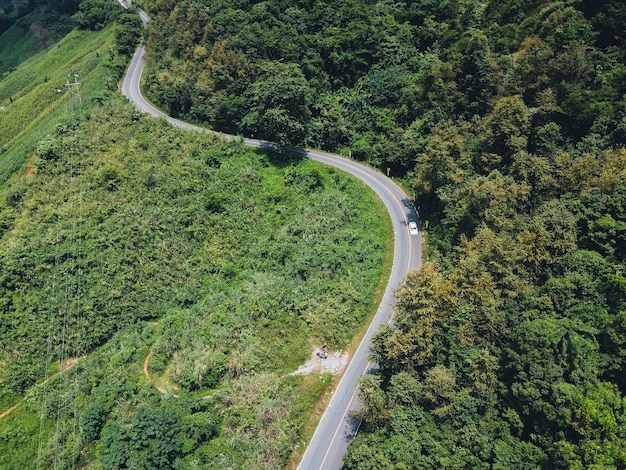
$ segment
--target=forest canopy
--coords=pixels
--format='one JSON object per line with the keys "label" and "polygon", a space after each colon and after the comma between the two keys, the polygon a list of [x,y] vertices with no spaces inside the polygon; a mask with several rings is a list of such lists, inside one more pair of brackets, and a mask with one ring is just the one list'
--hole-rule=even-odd
{"label": "forest canopy", "polygon": [[[626,6],[619,0],[507,1],[456,0],[374,1],[145,0],[148,13],[146,95],[169,113],[229,133],[338,151],[379,168],[389,168],[415,196],[427,242],[426,264],[399,289],[395,324],[378,332],[371,351],[381,371],[362,379],[363,423],[345,458],[345,468],[513,468],[626,468],[626,121]],[[38,436],[46,436],[37,458],[74,460],[73,447],[81,446],[80,465],[97,461],[105,468],[182,466],[275,468],[286,465],[305,428],[305,417],[329,383],[329,377],[306,379],[286,375],[304,356],[310,338],[327,338],[343,346],[371,305],[385,249],[384,226],[367,194],[344,175],[284,156],[275,159],[199,135],[188,136],[140,116],[118,98],[102,92],[82,119],[65,121],[37,145],[26,166],[1,189],[0,224],[3,269],[0,275],[2,409],[26,393],[27,400],[0,426],[0,464],[31,463]],[[90,334],[74,336],[75,387],[50,363],[42,362],[48,331],[62,332],[61,319],[39,315],[64,298],[64,292],[78,293],[90,315],[69,321]],[[85,0],[74,18],[84,29],[104,29],[107,1]],[[118,50],[128,55],[137,40],[137,21],[119,14],[127,35],[117,33]],[[56,409],[42,391],[49,375],[60,391]],[[255,239],[240,225],[263,214]],[[24,2],[14,1],[2,18],[20,14]],[[359,216],[379,228],[364,234]],[[82,429],[78,445],[72,429]]]}
{"label": "forest canopy", "polygon": [[[380,375],[363,379],[364,423],[346,458],[346,468],[623,468],[626,464],[626,418],[623,381],[626,293],[626,149],[626,7],[619,1],[562,1],[534,2],[465,0],[398,2],[183,1],[160,0],[145,4],[153,19],[148,34],[150,68],[145,85],[153,99],[176,114],[228,131],[340,151],[380,168],[389,167],[414,190],[421,217],[426,220],[430,262],[409,278],[399,294],[394,328],[381,330],[371,354],[381,366]],[[278,118],[298,132],[276,133]],[[267,70],[275,70],[272,80],[265,79]],[[257,110],[263,101],[267,116]]]}

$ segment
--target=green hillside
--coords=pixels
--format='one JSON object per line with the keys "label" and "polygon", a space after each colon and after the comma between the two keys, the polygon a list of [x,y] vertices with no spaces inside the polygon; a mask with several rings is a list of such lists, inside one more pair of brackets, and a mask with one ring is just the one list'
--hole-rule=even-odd
{"label": "green hillside", "polygon": [[[437,468],[626,469],[626,83],[626,8],[623,1],[420,0],[416,1],[145,0],[148,14],[146,93],[170,113],[229,132],[340,151],[400,176],[417,198],[429,259],[420,271],[409,276],[398,294],[395,324],[378,332],[372,352],[381,373],[362,379],[363,422],[345,458],[346,469]],[[114,51],[108,53],[113,66],[95,78],[91,106],[79,118],[50,122],[48,129],[6,146],[2,158],[5,185],[0,203],[0,372],[2,410],[15,409],[0,420],[0,466],[30,468],[35,454],[43,466],[101,468],[282,468],[301,447],[311,411],[330,383],[330,376],[288,376],[318,341],[344,347],[371,309],[390,243],[372,195],[344,175],[292,157],[264,155],[205,135],[188,134],[139,115],[113,91],[120,63]],[[2,141],[12,139],[60,97],[46,97],[45,74],[37,85],[41,94],[22,100],[24,114],[0,123],[15,128]],[[89,0],[77,18],[83,27],[101,28],[108,2]],[[0,82],[4,103],[32,80],[9,81],[22,66]],[[75,38],[113,37],[111,28],[99,33],[73,33]],[[119,50],[132,50],[124,35],[115,34]]]}
{"label": "green hillside", "polygon": [[[0,193],[0,414],[0,468],[282,468],[309,430],[309,416],[333,380],[331,375],[290,376],[310,355],[313,346],[324,342],[334,349],[344,349],[373,310],[388,270],[392,245],[383,209],[371,191],[340,172],[294,157],[247,150],[240,142],[222,142],[213,136],[174,129],[163,121],[142,116],[116,91],[120,60],[114,44],[115,25],[96,32],[74,31],[50,50],[30,58],[0,82],[0,91],[6,103],[1,119],[5,181]],[[83,108],[70,113],[64,81],[69,71],[79,71]]]}
{"label": "green hillside", "polygon": [[[94,105],[100,103],[104,92],[115,89],[141,32],[141,23],[135,12],[125,10],[115,2],[105,2],[103,8],[92,9],[89,2],[85,3],[72,20],[69,15],[78,9],[78,2],[71,0],[22,2],[15,0],[10,2],[13,8],[4,11],[6,17],[18,16],[14,22],[0,37],[0,58],[4,65],[14,64],[4,72],[0,81],[0,172],[0,185],[23,164],[40,140],[53,130],[60,119],[67,118],[69,114],[69,92],[66,82],[73,82],[76,73],[81,85],[82,111],[88,114]],[[75,23],[82,27],[60,37],[65,32],[71,30]],[[86,8],[91,14],[84,14]]]}
{"label": "green hillside", "polygon": [[[53,131],[60,120],[69,117],[69,91],[65,84],[70,73],[78,73],[81,86],[81,95],[84,111],[89,112],[95,102],[99,101],[104,91],[115,87],[117,72],[113,67],[117,58],[114,46],[114,28],[110,27],[105,32],[74,31],[60,41],[48,51],[42,52],[22,63],[13,71],[4,75],[0,83],[0,106],[5,107],[0,112],[0,182],[6,181],[11,174],[23,165],[40,140]],[[13,35],[14,31],[10,30],[6,34]],[[74,81],[73,75],[70,81]]]}
{"label": "green hillside", "polygon": [[39,51],[35,36],[26,29],[20,26],[13,24],[9,29],[0,35],[0,74],[6,74],[22,62]]}
{"label": "green hillside", "polygon": [[395,327],[379,332],[373,353],[382,371],[363,380],[364,422],[346,457],[347,469],[436,468],[626,468],[625,346],[626,264],[626,6],[622,0],[525,1],[481,0],[354,1],[152,0],[144,4],[150,15],[146,88],[151,98],[173,113],[225,130],[341,151],[404,178],[414,192],[428,240],[430,263],[410,278],[401,291]]}

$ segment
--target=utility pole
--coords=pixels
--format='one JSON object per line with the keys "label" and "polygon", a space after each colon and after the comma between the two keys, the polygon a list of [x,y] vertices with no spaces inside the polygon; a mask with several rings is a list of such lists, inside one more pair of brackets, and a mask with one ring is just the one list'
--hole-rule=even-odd
{"label": "utility pole", "polygon": [[[78,73],[69,73],[66,79],[66,87],[68,87],[69,93],[69,102],[70,114],[73,115],[76,111],[80,111],[82,108],[82,103],[80,91],[80,82],[78,82]],[[74,82],[70,82],[70,78],[73,75]]]}

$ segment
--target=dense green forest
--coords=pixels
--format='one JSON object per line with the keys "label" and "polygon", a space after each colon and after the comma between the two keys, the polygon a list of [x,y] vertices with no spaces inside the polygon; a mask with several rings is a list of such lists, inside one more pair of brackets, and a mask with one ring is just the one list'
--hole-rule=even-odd
{"label": "dense green forest", "polygon": [[145,2],[152,19],[148,37],[150,70],[145,85],[152,98],[173,113],[227,131],[336,150],[403,176],[415,192],[422,218],[428,221],[429,262],[399,291],[396,325],[379,333],[372,354],[381,367],[380,374],[363,379],[364,423],[346,458],[346,468],[626,468],[626,385],[623,374],[626,357],[626,53],[626,7],[622,1],[502,1],[450,0],[322,2],[157,0]]}
{"label": "dense green forest", "polygon": [[[310,415],[335,380],[331,374],[289,375],[310,357],[312,346],[324,342],[334,349],[344,349],[376,305],[393,247],[389,237],[390,225],[373,193],[345,174],[301,158],[246,149],[240,141],[225,142],[215,135],[174,129],[164,121],[142,116],[117,92],[117,83],[138,38],[138,19],[131,20],[123,10],[109,15],[107,2],[85,2],[72,19],[79,26],[54,47],[23,62],[0,80],[0,142],[3,176],[0,193],[0,468],[282,468],[310,431]],[[80,74],[82,105],[69,96],[64,82],[69,71]]]}
{"label": "dense green forest", "polygon": [[[345,458],[346,469],[439,468],[626,468],[626,453],[626,119],[626,6],[619,0],[517,1],[474,0],[348,1],[146,0],[148,64],[144,87],[150,98],[172,114],[227,132],[338,151],[378,167],[390,167],[415,194],[428,243],[428,262],[399,290],[395,325],[378,332],[372,352],[381,372],[362,379],[363,423]],[[74,464],[102,467],[273,468],[284,466],[302,438],[307,416],[331,379],[285,375],[304,359],[313,337],[345,344],[371,305],[385,250],[384,227],[367,192],[342,175],[290,157],[262,155],[204,135],[187,135],[140,116],[119,98],[105,92],[84,117],[60,123],[2,190],[0,223],[2,238],[0,349],[2,409],[18,402],[19,408],[0,421],[0,465],[29,467],[33,455],[62,467]],[[89,0],[73,18],[82,28],[99,29],[108,21],[104,1]],[[129,53],[136,38],[131,19],[117,38],[119,50]],[[58,374],[60,356],[76,361],[70,373]],[[149,353],[150,380],[141,370]]]}

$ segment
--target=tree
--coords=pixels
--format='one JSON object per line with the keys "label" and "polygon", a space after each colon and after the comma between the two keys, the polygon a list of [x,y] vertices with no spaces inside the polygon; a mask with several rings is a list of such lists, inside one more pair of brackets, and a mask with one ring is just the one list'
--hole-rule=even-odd
{"label": "tree", "polygon": [[111,8],[113,7],[117,8],[119,5],[112,5],[108,0],[83,0],[80,4],[78,12],[73,17],[79,28],[93,30],[98,30],[103,28],[108,22]]}
{"label": "tree", "polygon": [[419,271],[408,276],[404,285],[398,294],[398,301],[396,305],[396,324],[392,335],[377,339],[382,343],[377,355],[381,360],[381,366],[388,370],[396,370],[399,366],[407,370],[420,370],[426,366],[431,365],[435,359],[435,354],[444,338],[442,331],[443,324],[453,308],[454,299],[451,294],[452,285],[439,274],[433,264],[425,263]]}
{"label": "tree", "polygon": [[594,35],[591,25],[585,18],[582,12],[571,6],[567,6],[563,1],[556,1],[549,5],[540,12],[541,20],[539,27],[539,33],[541,37],[545,39],[554,50],[559,51],[573,42],[578,42],[584,44],[592,44]]}
{"label": "tree", "polygon": [[[622,394],[626,394],[626,378],[623,372],[626,365],[626,311],[622,310],[613,316],[610,323],[604,329],[599,337],[600,348],[603,355],[603,371],[602,376],[618,386]],[[622,295],[626,295],[626,278],[622,282]]]}
{"label": "tree", "polygon": [[[510,165],[512,157],[515,153],[526,149],[527,144],[528,132],[530,124],[530,113],[520,96],[503,97],[496,102],[491,113],[484,119],[484,140],[485,150],[500,156],[505,167]],[[485,170],[489,171],[490,167]]]}
{"label": "tree", "polygon": [[616,221],[609,213],[595,220],[589,222],[589,237],[593,247],[598,251],[606,256],[613,258],[623,259],[624,247],[626,243],[626,222],[622,221]]}
{"label": "tree", "polygon": [[522,248],[519,252],[524,255],[523,259],[530,272],[537,276],[549,267],[558,263],[560,259],[577,249],[578,231],[576,218],[567,208],[563,202],[557,199],[553,199],[542,204],[530,222],[525,225],[518,237],[518,242]]}
{"label": "tree", "polygon": [[119,16],[118,21],[119,25],[116,31],[116,43],[119,54],[128,56],[132,55],[142,34],[143,28],[143,24],[137,13],[123,13]]}
{"label": "tree", "polygon": [[441,199],[446,205],[444,222],[449,225],[455,227],[457,231],[469,236],[482,224],[493,229],[504,229],[509,228],[514,224],[516,214],[520,207],[524,207],[528,194],[528,188],[524,185],[515,182],[511,176],[505,176],[498,170],[493,170],[486,176],[474,175],[453,188],[440,188],[439,195]]}
{"label": "tree", "polygon": [[460,54],[462,58],[459,65],[457,79],[460,91],[465,95],[462,104],[462,111],[467,117],[474,114],[483,115],[488,109],[490,100],[496,93],[496,88],[499,83],[500,72],[489,45],[489,40],[482,31],[470,30],[458,44]]}
{"label": "tree", "polygon": [[488,349],[483,347],[479,349],[473,347],[465,360],[463,372],[469,379],[474,387],[480,390],[493,390],[498,381],[496,376],[497,366],[497,359],[492,355]]}
{"label": "tree", "polygon": [[537,36],[528,36],[522,42],[520,48],[514,56],[516,66],[521,87],[531,92],[543,89],[549,82],[549,70],[550,62],[554,55],[553,51],[547,43]]}
{"label": "tree", "polygon": [[363,406],[363,419],[371,426],[378,427],[389,417],[389,410],[387,406],[387,399],[381,387],[381,378],[378,376],[367,374],[359,378],[359,396]]}
{"label": "tree", "polygon": [[100,436],[101,431],[106,421],[108,414],[101,402],[97,401],[91,404],[90,406],[85,409],[82,420],[82,428],[86,441],[92,441],[98,439]]}
{"label": "tree", "polygon": [[131,467],[149,470],[157,470],[172,467],[176,458],[181,456],[182,443],[179,437],[179,422],[177,417],[173,412],[158,408],[151,409],[141,406],[133,417],[132,427],[128,433],[130,443],[131,455],[129,460]]}
{"label": "tree", "polygon": [[128,431],[116,422],[112,421],[106,424],[102,432],[102,437],[99,444],[100,452],[100,463],[105,470],[115,470],[128,468],[128,464],[130,456],[130,451],[128,439]]}
{"label": "tree", "polygon": [[349,143],[352,121],[351,116],[353,113],[348,109],[349,105],[348,101],[349,97],[344,97],[342,92],[336,93],[326,93],[317,99],[314,109],[316,116],[312,121],[310,127],[311,139],[313,144],[325,149],[333,149]]}
{"label": "tree", "polygon": [[576,386],[584,386],[595,382],[600,358],[598,344],[595,337],[597,330],[578,320],[563,318],[558,320],[550,319],[541,319],[521,323],[515,330],[511,342],[505,350],[503,368],[505,382],[510,384],[511,402],[522,415],[526,425],[526,433],[539,432],[551,435],[564,426],[569,426],[572,396],[576,390]]}
{"label": "tree", "polygon": [[249,135],[258,138],[266,139],[284,145],[291,144],[295,145],[303,143],[306,133],[306,128],[310,113],[309,108],[309,86],[298,64],[266,61],[260,64],[256,81],[252,84],[247,93],[246,104],[250,111],[242,118],[242,130]]}
{"label": "tree", "polygon": [[452,402],[458,392],[455,374],[443,365],[437,365],[427,372],[424,387],[424,396],[430,403],[433,407],[443,409]]}
{"label": "tree", "polygon": [[467,143],[471,128],[469,123],[463,123],[456,125],[449,123],[444,123],[432,129],[430,138],[427,143],[425,150],[417,155],[414,173],[414,186],[417,193],[417,198],[432,212],[438,213],[444,204],[441,200],[441,194],[452,192],[463,180],[470,177],[474,172],[472,164],[471,153]]}

